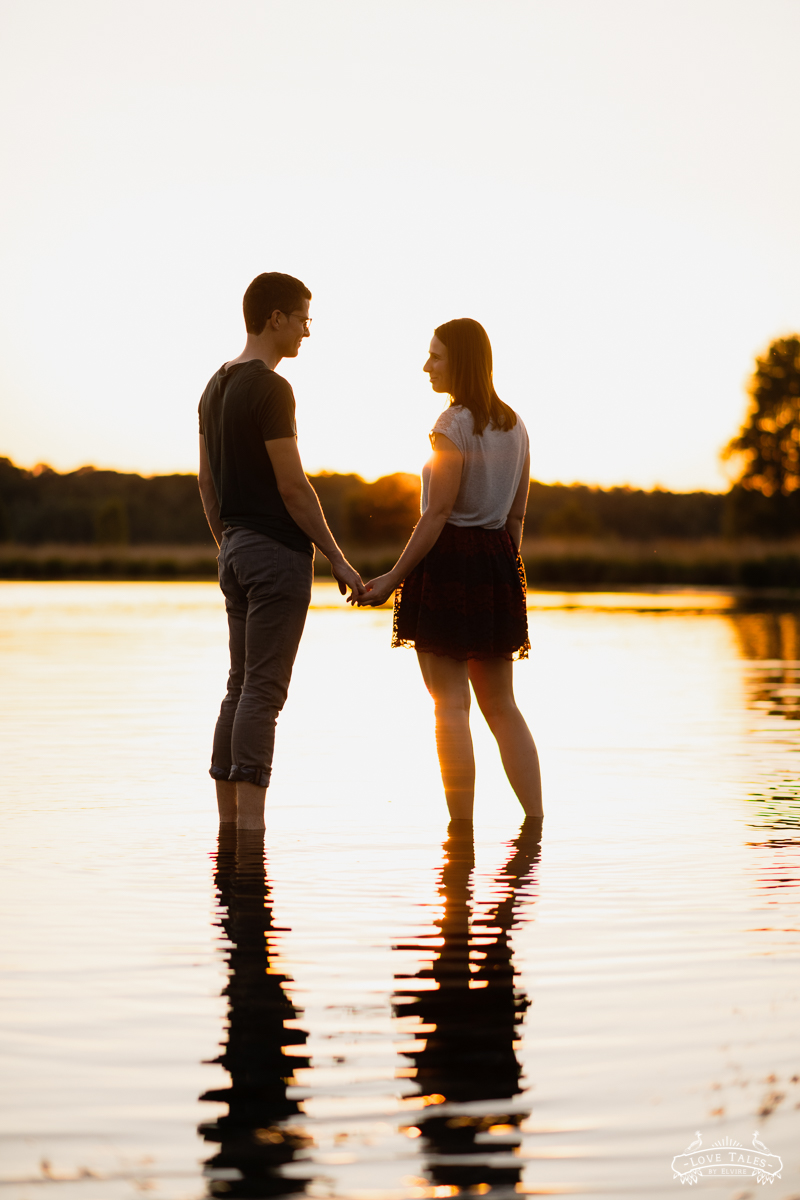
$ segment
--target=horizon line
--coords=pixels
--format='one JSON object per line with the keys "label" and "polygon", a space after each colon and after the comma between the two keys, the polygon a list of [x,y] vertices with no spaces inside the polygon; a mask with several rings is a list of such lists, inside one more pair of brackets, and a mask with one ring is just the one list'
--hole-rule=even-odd
{"label": "horizon line", "polygon": [[[546,480],[531,476],[531,482],[550,487],[584,487],[595,490],[608,491],[616,489],[649,492],[663,492],[678,495],[689,495],[699,493],[724,496],[735,484],[730,483],[727,489],[698,486],[685,488],[673,488],[657,481],[649,486],[628,481],[607,484],[577,480],[567,483],[562,480]],[[0,461],[6,461],[13,467],[37,476],[47,471],[60,475],[109,472],[124,475],[137,475],[142,478],[150,479],[175,475],[196,476],[196,471],[178,469],[174,470],[146,471],[116,466],[97,466],[91,463],[85,463],[70,469],[59,469],[43,461],[38,462],[31,466],[23,466],[8,455],[0,455]],[[340,470],[327,467],[314,470],[305,469],[309,477],[329,475],[354,476],[363,482],[369,484],[394,475],[412,475],[419,478],[419,472],[398,470],[370,477],[355,471]]]}

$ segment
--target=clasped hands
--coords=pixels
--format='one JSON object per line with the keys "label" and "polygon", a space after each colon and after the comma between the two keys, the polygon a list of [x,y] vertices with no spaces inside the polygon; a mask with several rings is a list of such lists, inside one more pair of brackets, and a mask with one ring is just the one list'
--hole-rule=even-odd
{"label": "clasped hands", "polygon": [[342,595],[350,588],[350,593],[347,597],[347,603],[361,607],[374,607],[383,605],[398,585],[392,574],[388,573],[374,578],[365,583],[358,572],[347,563],[332,565],[332,572]]}
{"label": "clasped hands", "polygon": [[348,603],[361,607],[369,606],[373,607],[383,605],[398,585],[390,573],[388,573],[372,579],[362,585],[362,591],[360,595],[353,591],[348,598]]}

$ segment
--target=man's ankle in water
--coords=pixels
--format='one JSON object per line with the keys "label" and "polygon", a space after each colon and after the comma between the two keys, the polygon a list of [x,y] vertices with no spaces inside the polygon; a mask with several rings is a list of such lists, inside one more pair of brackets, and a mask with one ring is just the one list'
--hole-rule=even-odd
{"label": "man's ankle in water", "polygon": [[237,819],[237,784],[226,780],[215,780],[216,794],[220,824],[227,823],[235,823]]}
{"label": "man's ankle in water", "polygon": [[261,830],[265,828],[264,815],[266,788],[240,781],[237,785],[237,824],[239,829]]}

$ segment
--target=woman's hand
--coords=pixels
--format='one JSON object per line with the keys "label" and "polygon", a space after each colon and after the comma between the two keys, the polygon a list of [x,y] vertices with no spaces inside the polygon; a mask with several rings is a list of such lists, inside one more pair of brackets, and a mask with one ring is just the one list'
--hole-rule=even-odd
{"label": "woman's hand", "polygon": [[392,573],[388,573],[368,581],[364,586],[364,592],[359,596],[354,594],[350,599],[350,603],[355,603],[359,606],[380,606],[386,601],[398,585]]}

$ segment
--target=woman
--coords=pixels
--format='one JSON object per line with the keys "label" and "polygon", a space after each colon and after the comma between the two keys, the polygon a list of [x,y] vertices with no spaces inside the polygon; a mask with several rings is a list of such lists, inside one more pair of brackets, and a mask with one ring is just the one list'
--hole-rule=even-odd
{"label": "woman", "polygon": [[524,569],[519,554],[529,484],[530,458],[527,432],[519,416],[496,395],[492,380],[492,353],[488,335],[479,323],[465,317],[436,328],[425,367],[434,391],[450,395],[450,406],[439,416],[430,435],[434,453],[422,473],[422,516],[394,569],[370,581],[358,604],[382,604],[396,588],[393,645],[415,647],[425,683],[435,703],[437,751],[451,820],[472,820],[475,770],[469,722],[470,686],[498,744],[507,777],[528,817],[542,818],[540,767],[534,741],[513,696],[512,660],[528,654]]}

